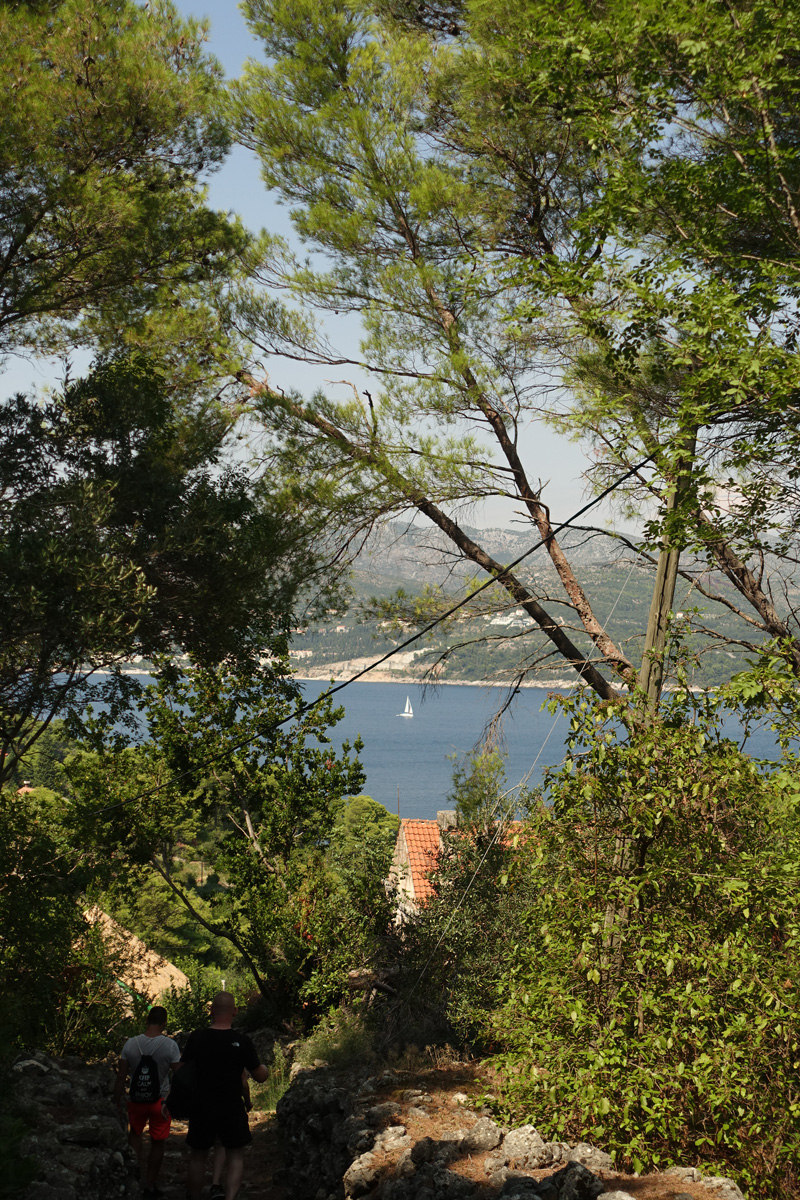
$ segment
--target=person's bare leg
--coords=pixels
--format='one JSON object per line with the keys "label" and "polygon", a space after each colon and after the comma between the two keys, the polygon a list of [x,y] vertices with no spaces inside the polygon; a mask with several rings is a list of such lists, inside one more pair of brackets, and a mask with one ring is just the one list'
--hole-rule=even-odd
{"label": "person's bare leg", "polygon": [[235,1200],[242,1181],[244,1165],[243,1148],[226,1149],[226,1183],[225,1200]]}
{"label": "person's bare leg", "polygon": [[146,1180],[146,1187],[151,1190],[155,1187],[157,1178],[163,1162],[165,1151],[166,1140],[153,1140],[151,1136],[150,1143],[150,1148],[147,1161]]}
{"label": "person's bare leg", "polygon": [[143,1134],[139,1134],[129,1131],[128,1136],[128,1144],[132,1149],[136,1156],[137,1162],[141,1175],[141,1162],[143,1146]]}
{"label": "person's bare leg", "polygon": [[205,1169],[207,1154],[207,1150],[200,1150],[192,1148],[190,1155],[187,1174],[187,1194],[188,1200],[200,1200],[205,1178]]}
{"label": "person's bare leg", "polygon": [[221,1184],[222,1176],[226,1158],[226,1150],[218,1140],[216,1141],[214,1151],[212,1177],[212,1185],[217,1185]]}

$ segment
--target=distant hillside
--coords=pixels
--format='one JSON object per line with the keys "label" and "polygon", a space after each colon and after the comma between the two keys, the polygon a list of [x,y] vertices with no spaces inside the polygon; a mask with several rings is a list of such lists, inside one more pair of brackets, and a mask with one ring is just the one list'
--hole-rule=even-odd
{"label": "distant hillside", "polygon": [[[441,588],[440,609],[463,597],[466,580],[477,576],[474,566],[456,557],[440,531],[394,522],[375,539],[359,559],[353,576],[354,600],[346,615],[335,614],[294,635],[292,657],[301,673],[322,677],[347,675],[407,640],[425,621],[415,621],[410,611],[426,585]],[[480,597],[480,611],[464,610],[457,620],[448,622],[390,660],[376,678],[419,680],[438,662],[437,677],[443,681],[510,680],[522,664],[532,666],[551,646],[520,609],[510,608],[500,589],[490,589]],[[615,538],[599,536],[589,539],[573,534],[563,540],[596,613],[634,663],[640,660],[652,589],[652,570]],[[677,580],[676,615],[686,626],[687,647],[700,658],[692,669],[692,681],[701,687],[721,683],[745,665],[745,650],[725,640],[744,636],[753,641],[753,630],[725,606],[705,599],[684,579]],[[537,591],[547,609],[572,630],[574,618],[548,555],[540,548],[516,572]],[[511,562],[537,541],[531,530],[468,530],[501,562]],[[574,673],[555,655],[542,662],[537,677],[543,682],[574,678]],[[389,602],[401,587],[407,599],[395,606],[393,622],[387,612],[375,616],[370,600]],[[701,637],[688,627],[701,621],[714,635]],[[574,632],[574,640],[582,646],[588,643],[581,629]],[[733,597],[733,589],[723,580],[716,586]],[[437,602],[431,599],[424,610],[433,612]]]}
{"label": "distant hillside", "polygon": [[[356,578],[367,583],[372,582],[377,586],[408,586],[416,582],[420,587],[425,583],[445,584],[451,578],[464,579],[476,573],[477,568],[455,553],[451,543],[439,529],[394,521],[374,536],[358,560]],[[462,526],[467,535],[480,542],[493,557],[506,564],[515,560],[539,542],[538,534],[533,526],[518,530],[493,528],[479,530],[468,526]],[[559,539],[576,567],[606,564],[613,559],[626,553],[625,547],[611,537],[599,535],[589,538],[583,535],[568,533]],[[530,557],[530,568],[556,578],[547,553],[541,548]]]}

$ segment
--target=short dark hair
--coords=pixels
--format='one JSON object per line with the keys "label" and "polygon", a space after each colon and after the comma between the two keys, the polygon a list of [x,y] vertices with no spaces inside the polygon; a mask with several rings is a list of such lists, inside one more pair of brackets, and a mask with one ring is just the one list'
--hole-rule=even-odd
{"label": "short dark hair", "polygon": [[149,1011],[147,1019],[147,1023],[151,1025],[167,1026],[167,1010],[162,1006],[154,1006]]}

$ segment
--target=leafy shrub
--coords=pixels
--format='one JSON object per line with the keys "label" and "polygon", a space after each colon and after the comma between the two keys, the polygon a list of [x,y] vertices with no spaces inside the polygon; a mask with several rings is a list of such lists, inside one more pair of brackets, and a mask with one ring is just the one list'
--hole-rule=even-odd
{"label": "leafy shrub", "polygon": [[269,1065],[267,1079],[262,1083],[257,1083],[251,1080],[249,1083],[253,1107],[256,1111],[269,1112],[274,1112],[278,1102],[287,1089],[290,1081],[287,1063],[282,1053],[278,1052],[273,1063]]}
{"label": "leafy shrub", "polygon": [[[445,837],[437,865],[431,876],[432,892],[420,910],[404,924],[400,961],[399,998],[385,1024],[388,1034],[397,1045],[454,1042],[487,1053],[494,1048],[495,1038],[488,1016],[496,1007],[498,993],[526,909],[530,880],[514,866],[524,852],[524,828],[509,822],[506,806],[499,806],[495,770],[454,774],[454,791],[449,798],[457,804],[463,823]],[[468,782],[467,803],[462,809],[460,784]],[[531,799],[527,793],[515,801],[527,807]],[[489,781],[489,790],[479,790],[476,784]]]}
{"label": "leafy shrub", "polygon": [[347,1067],[357,1063],[369,1062],[374,1058],[373,1033],[358,1011],[339,1009],[330,1012],[318,1025],[312,1034],[299,1044],[295,1052],[295,1061],[303,1066],[312,1066],[316,1060],[321,1060],[333,1067]]}
{"label": "leafy shrub", "polygon": [[[405,990],[412,995],[417,1025],[423,1009],[428,1009],[430,1022],[438,1015],[440,1037],[457,1039],[460,1043],[479,1040],[486,1027],[486,1014],[495,1007],[498,987],[507,967],[511,942],[517,935],[522,900],[521,889],[511,890],[505,885],[516,851],[504,826],[465,830],[459,835],[447,838],[433,881],[433,894],[414,920],[406,926]],[[490,1042],[483,1042],[483,1049],[490,1049]]]}
{"label": "leafy shrub", "polygon": [[612,1150],[618,1161],[640,1169],[676,1160],[708,1163],[735,1175],[762,1198],[800,1196],[800,895],[800,796],[794,776],[756,764],[719,733],[713,701],[694,714],[690,697],[676,699],[662,724],[637,724],[629,710],[578,700],[566,704],[571,720],[570,756],[549,781],[552,807],[541,807],[530,820],[527,863],[517,865],[532,887],[501,982],[497,1012],[486,1011],[487,1026],[506,1048],[496,1061],[505,1071],[504,1108],[514,1120],[532,1120],[545,1136],[570,1140],[585,1137]]}
{"label": "leafy shrub", "polygon": [[5,883],[0,889],[0,1025],[4,1032],[2,1057],[32,1047],[59,1054],[104,1055],[108,1050],[109,1035],[123,1024],[131,1004],[116,983],[123,970],[118,955],[109,949],[96,929],[92,929],[84,918],[85,892],[100,869],[92,855],[76,837],[69,800],[43,787],[27,792],[0,791],[0,817],[4,831],[0,851],[0,875]]}

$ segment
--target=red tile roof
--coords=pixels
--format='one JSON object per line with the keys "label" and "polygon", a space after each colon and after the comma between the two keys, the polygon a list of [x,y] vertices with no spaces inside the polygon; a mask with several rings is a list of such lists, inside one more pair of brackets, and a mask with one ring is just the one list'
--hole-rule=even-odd
{"label": "red tile roof", "polygon": [[408,862],[412,877],[415,899],[419,902],[428,897],[432,891],[428,875],[436,866],[439,854],[439,841],[440,833],[438,824],[435,820],[403,819],[402,824],[408,857]]}

